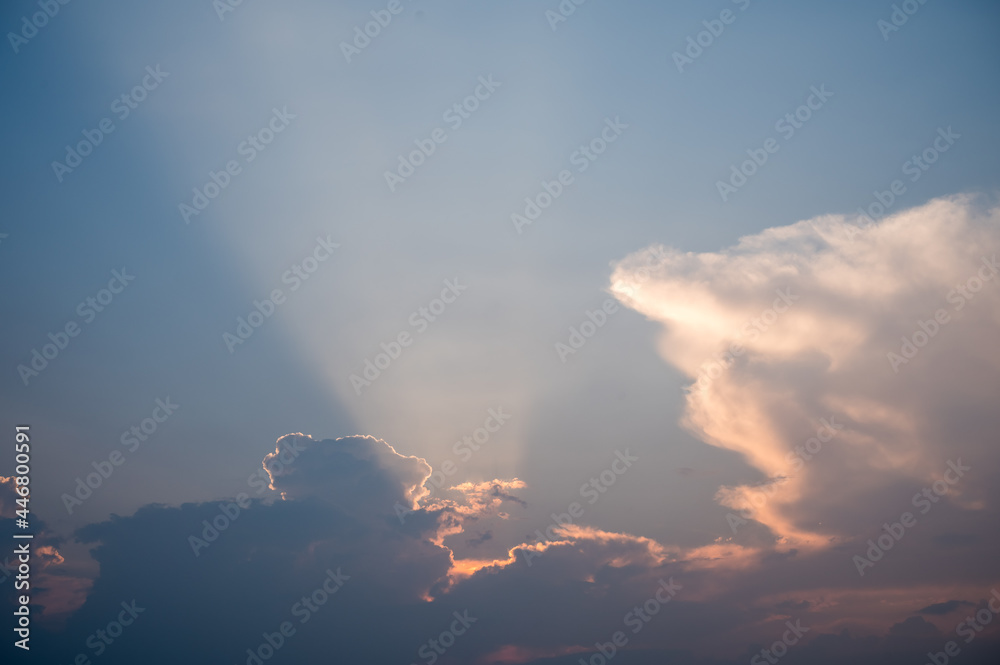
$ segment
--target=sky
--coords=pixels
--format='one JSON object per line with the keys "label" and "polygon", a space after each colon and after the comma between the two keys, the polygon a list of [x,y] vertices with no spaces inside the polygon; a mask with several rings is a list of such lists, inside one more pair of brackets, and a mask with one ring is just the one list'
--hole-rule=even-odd
{"label": "sky", "polygon": [[[793,3],[789,0],[503,2],[183,0],[163,5],[14,0],[0,9],[2,90],[0,423],[5,441],[0,463],[0,588],[11,628],[19,605],[30,607],[30,642],[4,625],[4,663],[264,663],[679,664],[998,662],[1000,593],[998,522],[1000,266],[999,6],[983,1]],[[16,533],[31,532],[30,587],[16,590]],[[17,525],[19,478],[31,478],[29,527]],[[17,472],[17,426],[29,426],[29,474]]]}

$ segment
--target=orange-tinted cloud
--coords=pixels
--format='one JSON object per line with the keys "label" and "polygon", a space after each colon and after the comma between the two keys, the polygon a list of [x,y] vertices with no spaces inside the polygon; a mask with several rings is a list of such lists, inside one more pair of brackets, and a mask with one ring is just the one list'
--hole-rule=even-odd
{"label": "orange-tinted cloud", "polygon": [[[1000,209],[984,209],[971,197],[952,197],[904,211],[861,231],[850,218],[830,216],[764,230],[719,253],[695,253],[659,248],[664,258],[650,265],[647,251],[622,260],[615,268],[610,287],[622,302],[664,325],[659,348],[663,358],[693,379],[686,398],[684,424],[706,443],[737,452],[760,474],[757,483],[721,488],[717,500],[735,511],[746,510],[765,487],[769,498],[753,507],[752,518],[772,531],[780,549],[827,548],[879,527],[882,519],[909,509],[909,495],[944,474],[948,460],[961,457],[978,468],[952,489],[947,502],[972,510],[983,510],[996,495],[987,479],[1000,468],[1000,453],[995,444],[995,400],[1000,391],[1000,279],[994,266],[1000,247]],[[835,435],[818,440],[824,421],[838,424]],[[872,514],[872,505],[885,506],[885,513]],[[650,274],[639,289],[628,288]]]}

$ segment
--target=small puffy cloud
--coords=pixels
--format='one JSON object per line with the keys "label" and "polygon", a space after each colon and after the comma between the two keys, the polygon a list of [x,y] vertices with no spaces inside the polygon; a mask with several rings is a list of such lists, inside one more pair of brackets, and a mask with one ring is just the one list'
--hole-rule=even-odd
{"label": "small puffy cloud", "polygon": [[426,500],[424,508],[450,510],[463,515],[471,516],[493,514],[505,518],[509,515],[501,508],[510,503],[523,507],[527,506],[526,502],[513,494],[511,490],[523,489],[526,485],[523,481],[516,478],[508,480],[498,479],[482,482],[466,482],[450,487],[442,493],[442,497]]}
{"label": "small puffy cloud", "polygon": [[[33,537],[31,541],[31,577],[29,581],[34,592],[32,599],[36,606],[43,608],[45,621],[55,625],[66,615],[81,605],[90,586],[90,581],[66,575],[62,569],[65,560],[58,548],[62,543],[62,539],[50,531],[46,523],[30,511],[30,493],[24,506],[16,501],[24,498],[18,493],[15,477],[0,476],[0,535],[8,542],[19,544],[26,542],[12,539],[13,534],[26,532],[16,525],[17,511],[28,509],[28,520]],[[0,555],[0,596],[10,601],[11,606],[20,590],[14,588],[20,562],[12,547]]]}
{"label": "small puffy cloud", "polygon": [[15,519],[15,512],[18,508],[16,501],[19,495],[17,494],[15,480],[13,476],[9,477],[0,476],[0,518]]}

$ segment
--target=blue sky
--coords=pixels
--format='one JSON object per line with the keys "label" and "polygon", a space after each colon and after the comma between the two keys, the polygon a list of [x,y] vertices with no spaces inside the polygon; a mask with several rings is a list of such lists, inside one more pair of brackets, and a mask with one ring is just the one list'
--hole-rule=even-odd
{"label": "blue sky", "polygon": [[[374,39],[348,61],[341,47],[387,3],[244,2],[223,15],[205,0],[156,7],[125,2],[64,4],[38,33],[0,57],[5,145],[0,273],[6,286],[1,385],[4,427],[29,422],[35,434],[33,510],[59,544],[75,593],[56,591],[71,631],[91,611],[112,579],[74,536],[82,527],[118,543],[103,524],[114,514],[137,520],[150,503],[177,510],[248,492],[269,511],[283,499],[249,484],[280,436],[300,432],[323,442],[356,435],[374,437],[435,469],[454,461],[451,484],[470,483],[455,505],[413,504],[427,514],[468,520],[444,542],[460,561],[500,560],[579,496],[578,488],[627,448],[642,460],[585,512],[584,527],[693,551],[730,542],[723,490],[774,480],[766,456],[723,422],[769,422],[756,436],[789,441],[808,433],[822,413],[853,417],[854,443],[897,452],[871,466],[893,474],[883,484],[928,481],[951,453],[899,436],[900,453],[845,398],[819,397],[842,380],[885,389],[864,400],[904,420],[945,399],[931,390],[900,404],[913,385],[932,385],[938,364],[914,370],[908,390],[866,374],[836,374],[866,364],[870,355],[843,355],[844,340],[896,340],[941,303],[951,277],[965,275],[996,242],[998,7],[989,2],[927,2],[890,33],[893,3],[691,2],[584,2],[560,23],[549,23],[559,2],[439,3],[406,0]],[[755,347],[755,379],[712,384],[721,392],[702,403],[691,397],[700,362],[728,341],[718,329],[769,306],[774,289],[791,286],[815,297],[779,321],[775,348]],[[995,332],[987,290],[978,317],[934,348],[964,387],[996,388],[995,351],[971,343]],[[168,396],[179,407],[71,514],[64,497]],[[867,253],[830,239],[897,179],[902,185]],[[987,411],[959,404],[934,416],[935,435],[953,444],[967,434],[986,452]],[[760,541],[733,543],[779,553],[811,517],[789,509],[757,524]],[[230,348],[224,336],[277,288],[287,298],[243,344]],[[519,233],[511,218],[567,169],[573,178],[555,201]],[[114,127],[72,172],[56,175],[53,165],[107,117]],[[413,341],[362,391],[350,380],[404,331]],[[81,329],[36,377],[18,370],[70,321]],[[558,347],[610,298],[618,307],[576,353],[560,358]],[[500,407],[512,416],[466,461],[453,448]],[[385,175],[441,128],[445,137],[403,183],[390,190]],[[136,278],[90,321],[77,308],[123,269]],[[575,638],[538,645],[524,633],[508,640],[524,658],[570,657]],[[778,148],[724,201],[718,186],[771,138]],[[180,209],[233,159],[229,182],[201,213],[186,220]],[[726,10],[732,21],[680,72],[674,57]],[[667,252],[634,298],[615,288],[616,279],[635,280],[644,249]],[[424,326],[411,318],[456,282],[468,287]],[[19,1],[0,10],[3,32],[18,32],[37,4]],[[745,648],[753,631],[744,616],[726,636],[729,651],[697,656],[725,659]],[[956,511],[996,510],[983,491],[948,503]],[[619,133],[592,162],[578,153],[611,125]],[[858,621],[880,636],[908,615],[887,613]],[[905,164],[934,146],[940,132],[953,138],[922,171]],[[283,128],[248,162],[247,138],[278,124]],[[777,123],[813,99],[814,108],[791,136]],[[314,272],[294,290],[286,272],[321,254]],[[862,524],[847,518],[836,527],[840,545],[862,535]],[[446,114],[484,90],[457,129]],[[760,416],[784,399],[804,418]],[[964,584],[944,575],[938,586],[975,603]],[[482,499],[477,484],[494,482],[513,498]],[[115,103],[147,78],[126,118]],[[862,497],[826,478],[812,481],[839,495]],[[935,559],[929,552],[899,569],[913,571]],[[340,246],[314,255],[318,238]],[[964,561],[984,561],[985,543]],[[977,512],[968,533],[989,522]]]}

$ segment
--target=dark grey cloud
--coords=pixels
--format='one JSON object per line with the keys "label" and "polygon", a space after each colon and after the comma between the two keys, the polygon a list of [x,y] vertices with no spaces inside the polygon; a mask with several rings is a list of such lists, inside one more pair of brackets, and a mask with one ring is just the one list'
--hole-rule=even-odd
{"label": "dark grey cloud", "polygon": [[[826,628],[865,610],[866,599],[851,575],[830,575],[844,559],[789,552],[734,565],[746,553],[733,544],[684,551],[640,536],[567,526],[527,565],[525,545],[516,543],[509,560],[474,562],[453,559],[448,539],[486,541],[495,531],[479,527],[471,539],[465,525],[504,518],[494,510],[522,483],[501,480],[453,490],[432,509],[418,508],[401,523],[392,510],[393,502],[412,493],[412,480],[424,478],[425,463],[395,452],[384,442],[366,436],[302,442],[303,452],[278,470],[269,456],[274,486],[285,494],[283,500],[244,500],[238,514],[239,498],[171,506],[147,505],[128,518],[119,516],[79,529],[77,539],[90,545],[101,572],[84,602],[62,627],[39,627],[37,656],[50,662],[70,662],[80,652],[96,661],[97,630],[106,630],[130,605],[140,609],[133,623],[101,651],[99,663],[175,663],[197,653],[201,662],[247,663],[247,651],[277,640],[284,621],[296,632],[283,640],[278,656],[286,662],[315,662],[335,655],[337,662],[423,662],[417,651],[450,629],[458,612],[475,619],[436,663],[575,663],[604,647],[618,630],[629,637],[620,662],[725,665],[743,663],[782,635],[792,620],[811,631],[783,659],[787,663],[880,662],[898,662],[944,643],[943,631],[914,614],[920,605],[885,623],[874,621],[861,633]],[[304,605],[333,574],[347,580],[305,616]],[[963,653],[971,665],[988,663],[975,654],[992,638],[986,636]],[[657,595],[667,585],[678,587],[667,603]],[[209,543],[194,555],[192,535]],[[840,578],[847,592],[830,591]]]}
{"label": "dark grey cloud", "polygon": [[961,600],[951,600],[932,604],[918,610],[918,613],[930,615],[947,615],[962,607],[974,607],[975,603]]}
{"label": "dark grey cloud", "polygon": [[488,530],[479,534],[474,538],[467,539],[466,542],[470,547],[475,547],[492,539],[493,535],[492,531]]}

